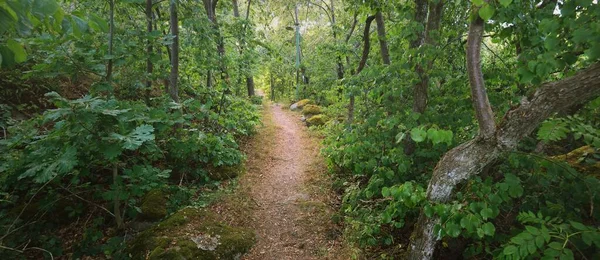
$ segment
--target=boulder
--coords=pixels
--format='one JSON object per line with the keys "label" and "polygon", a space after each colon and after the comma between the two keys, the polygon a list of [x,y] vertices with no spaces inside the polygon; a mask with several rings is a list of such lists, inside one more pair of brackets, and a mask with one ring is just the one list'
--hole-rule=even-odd
{"label": "boulder", "polygon": [[304,99],[295,103],[290,106],[290,110],[297,110],[301,109],[308,104],[310,104],[312,101],[308,99]]}
{"label": "boulder", "polygon": [[140,208],[142,212],[138,215],[139,219],[147,221],[157,221],[163,218],[167,215],[167,201],[166,196],[162,190],[158,189],[153,189],[148,192],[144,197]]}
{"label": "boulder", "polygon": [[315,115],[309,118],[306,122],[308,126],[320,126],[324,125],[327,121],[327,117],[325,115],[319,114],[321,115]]}
{"label": "boulder", "polygon": [[315,105],[309,105],[311,104],[304,106],[303,111],[302,109],[302,114],[305,115],[313,115],[322,114],[321,109],[319,106]]}
{"label": "boulder", "polygon": [[184,208],[151,228],[137,235],[128,245],[128,251],[132,259],[164,259],[168,260],[175,259],[239,259],[255,244],[255,234],[249,229],[232,227],[217,221],[215,214],[203,209],[189,208]]}

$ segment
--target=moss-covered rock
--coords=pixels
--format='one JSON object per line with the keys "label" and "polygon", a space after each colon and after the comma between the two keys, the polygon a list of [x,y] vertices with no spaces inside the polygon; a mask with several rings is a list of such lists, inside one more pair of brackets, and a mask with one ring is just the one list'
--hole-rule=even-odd
{"label": "moss-covered rock", "polygon": [[155,221],[159,220],[163,218],[167,215],[167,201],[166,196],[162,190],[158,189],[153,189],[147,193],[144,197],[142,201],[141,208],[140,206],[142,212],[140,213],[139,218],[143,220],[150,221]]}
{"label": "moss-covered rock", "polygon": [[207,169],[209,177],[214,180],[221,181],[235,178],[239,176],[243,171],[243,167],[240,163],[239,165],[228,166],[210,167]]}
{"label": "moss-covered rock", "polygon": [[308,126],[320,126],[324,125],[327,121],[327,117],[325,115],[319,114],[321,115],[315,115],[309,118],[306,122]]}
{"label": "moss-covered rock", "polygon": [[319,106],[315,105],[309,105],[311,104],[307,105],[303,108],[302,113],[304,115],[313,115],[322,114],[321,109]]}
{"label": "moss-covered rock", "polygon": [[164,221],[141,233],[129,243],[128,250],[133,259],[238,259],[250,249],[255,244],[255,234],[249,229],[231,227],[217,221],[216,216],[212,213],[202,209],[185,208],[172,215]]}
{"label": "moss-covered rock", "polygon": [[303,107],[307,105],[312,103],[312,101],[308,99],[304,99],[295,103],[290,106],[290,110],[296,110],[303,109]]}

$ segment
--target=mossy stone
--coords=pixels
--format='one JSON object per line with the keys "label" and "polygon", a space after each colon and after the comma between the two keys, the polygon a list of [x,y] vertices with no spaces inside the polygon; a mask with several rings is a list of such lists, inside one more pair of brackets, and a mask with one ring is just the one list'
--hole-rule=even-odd
{"label": "mossy stone", "polygon": [[[185,208],[174,214],[162,222],[147,230],[141,233],[129,243],[128,250],[133,259],[152,259],[164,259],[168,260],[183,259],[238,259],[250,249],[255,244],[255,235],[252,230],[242,228],[232,227],[219,222],[214,214],[203,209]],[[213,248],[207,249],[203,249],[202,245],[197,238],[203,236],[213,237],[218,243]]]}
{"label": "mossy stone", "polygon": [[139,218],[143,220],[150,221],[155,221],[159,220],[163,218],[167,215],[167,200],[165,195],[163,191],[159,189],[153,189],[146,194],[142,201],[141,208],[140,206],[142,212],[140,213]]}
{"label": "mossy stone", "polygon": [[319,106],[315,105],[307,105],[303,108],[302,113],[304,115],[313,115],[322,114],[321,109]]}
{"label": "mossy stone", "polygon": [[320,126],[324,125],[327,121],[327,117],[326,116],[321,114],[322,115],[315,115],[311,117],[306,121],[308,126]]}
{"label": "mossy stone", "polygon": [[309,99],[304,99],[295,103],[290,106],[290,110],[294,110],[303,109],[303,107],[307,105],[312,103],[313,102]]}

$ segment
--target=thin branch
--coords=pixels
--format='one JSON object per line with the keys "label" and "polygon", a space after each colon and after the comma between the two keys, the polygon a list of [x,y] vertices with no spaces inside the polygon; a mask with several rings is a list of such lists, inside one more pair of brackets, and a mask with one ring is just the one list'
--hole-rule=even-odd
{"label": "thin branch", "polygon": [[30,205],[33,200],[42,189],[44,188],[51,182],[55,179],[57,175],[54,176],[54,177],[42,185],[33,195],[28,201],[20,212],[8,228],[5,235],[1,237],[0,236],[0,241],[2,241],[7,235],[11,233],[11,229],[13,228],[17,221],[22,215],[27,207]]}
{"label": "thin branch", "polygon": [[352,26],[351,26],[350,30],[346,36],[345,41],[345,43],[348,43],[355,29],[356,25],[358,21],[357,16],[358,16],[358,12],[357,11],[354,15],[353,20]]}
{"label": "thin branch", "polygon": [[49,251],[45,249],[37,247],[27,247],[22,250],[16,249],[17,248],[12,248],[0,245],[0,249],[3,249],[12,251],[20,253],[23,253],[28,250],[37,250],[45,252],[49,254],[51,259],[53,260],[53,254]]}
{"label": "thin branch", "polygon": [[75,193],[65,188],[66,187],[61,186],[61,190],[62,189],[66,191],[77,198],[81,200],[97,207],[105,211],[110,215],[113,217],[115,217],[115,215],[107,209],[93,202],[83,198]]}

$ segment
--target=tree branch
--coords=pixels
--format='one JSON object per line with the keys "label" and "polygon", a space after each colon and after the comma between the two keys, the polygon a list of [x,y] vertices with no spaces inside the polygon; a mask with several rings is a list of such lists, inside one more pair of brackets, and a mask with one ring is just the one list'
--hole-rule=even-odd
{"label": "tree branch", "polygon": [[532,96],[522,101],[521,105],[510,110],[506,113],[498,130],[498,144],[509,149],[513,149],[522,136],[527,135],[533,131],[540,123],[553,114],[569,107],[587,102],[595,98],[600,95],[600,63],[596,63],[585,69],[580,71],[573,76],[559,81],[545,83],[539,87]]}

